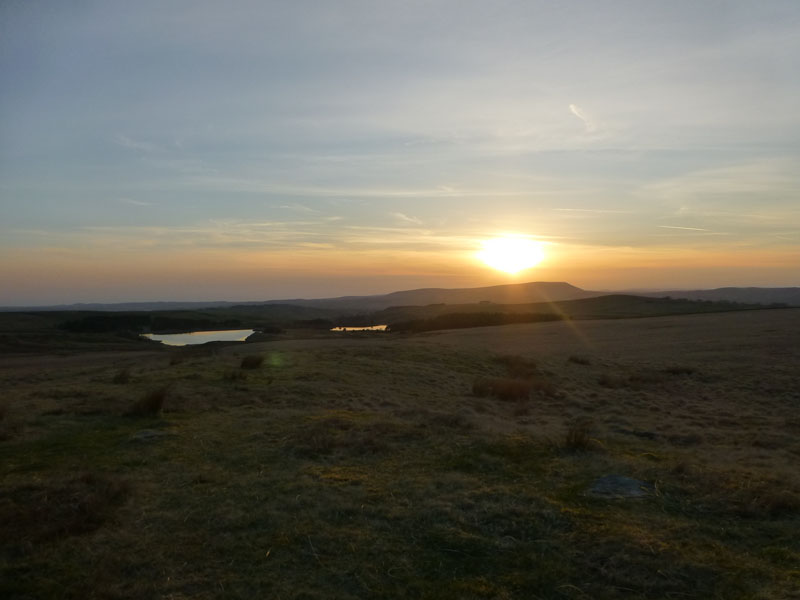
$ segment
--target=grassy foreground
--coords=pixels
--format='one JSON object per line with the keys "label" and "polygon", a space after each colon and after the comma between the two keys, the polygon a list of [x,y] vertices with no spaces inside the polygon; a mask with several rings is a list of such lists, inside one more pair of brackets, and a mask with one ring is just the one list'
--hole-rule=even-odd
{"label": "grassy foreground", "polygon": [[[565,323],[495,328],[515,352],[471,344],[449,334],[400,338],[383,335],[290,341],[170,354],[149,352],[61,357],[7,357],[0,365],[0,477],[0,596],[6,598],[459,598],[593,599],[616,598],[800,599],[800,428],[797,361],[792,327],[772,329],[782,351],[769,359],[751,347],[730,345],[730,355],[713,354],[688,320],[681,334],[689,337],[671,354],[648,352],[648,339],[630,357],[601,344],[548,346],[537,342],[537,332],[558,332]],[[587,493],[593,482],[608,473],[632,477],[647,484],[644,499],[600,498]],[[476,381],[493,384],[472,392]]]}

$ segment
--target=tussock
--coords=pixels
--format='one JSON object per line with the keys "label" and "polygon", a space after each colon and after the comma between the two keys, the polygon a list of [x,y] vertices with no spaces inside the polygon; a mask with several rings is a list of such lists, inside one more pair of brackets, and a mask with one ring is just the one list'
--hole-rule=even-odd
{"label": "tussock", "polygon": [[495,357],[494,361],[505,367],[509,377],[523,379],[530,378],[539,375],[539,370],[535,360],[516,355],[502,355]]}
{"label": "tussock", "polygon": [[591,360],[587,357],[579,355],[572,355],[568,357],[567,362],[569,363],[586,366],[591,365]]}
{"label": "tussock", "polygon": [[596,448],[598,444],[591,436],[594,426],[593,421],[586,419],[579,419],[570,424],[565,432],[561,447],[566,450],[576,452],[582,452],[591,450]]}
{"label": "tussock", "polygon": [[473,382],[472,391],[475,396],[482,397],[492,396],[502,400],[521,400],[529,398],[532,390],[532,384],[529,380],[498,377],[480,377]]}
{"label": "tussock", "polygon": [[246,369],[251,370],[259,368],[264,362],[264,357],[261,355],[249,355],[242,358],[240,366],[241,369]]}
{"label": "tussock", "polygon": [[132,405],[127,414],[129,416],[139,417],[156,416],[161,412],[168,393],[168,387],[164,386],[150,391]]}

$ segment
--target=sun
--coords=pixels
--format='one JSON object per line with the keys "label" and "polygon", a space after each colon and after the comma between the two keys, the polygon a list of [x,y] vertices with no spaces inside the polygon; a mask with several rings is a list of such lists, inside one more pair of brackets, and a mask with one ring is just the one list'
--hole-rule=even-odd
{"label": "sun", "polygon": [[538,264],[544,258],[543,243],[520,236],[504,236],[482,241],[483,248],[477,253],[478,258],[487,265],[493,268],[510,274],[514,274]]}

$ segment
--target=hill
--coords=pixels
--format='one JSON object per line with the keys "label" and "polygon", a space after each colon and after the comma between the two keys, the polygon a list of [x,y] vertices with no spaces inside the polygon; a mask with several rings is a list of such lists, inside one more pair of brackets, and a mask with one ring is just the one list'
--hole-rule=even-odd
{"label": "hill", "polygon": [[433,304],[463,304],[485,302],[504,304],[512,304],[569,300],[602,295],[603,293],[586,291],[565,282],[530,282],[524,283],[471,288],[427,288],[394,292],[389,294],[372,296],[351,296],[313,300],[294,299],[281,302],[298,305],[363,311],[376,311],[395,306],[419,306]]}
{"label": "hill", "polygon": [[0,307],[0,311],[10,312],[27,311],[154,311],[199,310],[212,308],[253,307],[278,304],[349,311],[373,311],[399,305],[423,305],[435,303],[467,303],[487,301],[505,304],[567,300],[600,295],[604,293],[586,291],[564,282],[530,282],[526,283],[470,288],[428,288],[393,292],[388,294],[360,296],[348,296],[314,299],[286,299],[240,302],[213,301],[203,302],[144,302],[75,304],[32,307]]}
{"label": "hill", "polygon": [[777,304],[783,304],[789,306],[800,306],[800,287],[769,288],[753,287],[726,287],[704,290],[665,291],[654,293],[645,293],[640,295],[653,296],[663,296],[667,295],[673,298],[712,301],[717,302],[721,301],[768,305]]}
{"label": "hill", "polygon": [[618,319],[733,311],[765,308],[761,305],[668,298],[656,298],[628,295],[606,295],[595,297],[555,302],[504,305],[484,302],[477,304],[454,305],[438,304],[423,306],[394,307],[371,314],[374,323],[387,323],[392,331],[426,331],[487,326],[505,324],[539,322],[560,319],[584,320],[593,319]]}
{"label": "hill", "polygon": [[[337,311],[342,314],[371,312],[397,306],[423,306],[433,304],[468,304],[484,302],[499,304],[517,304],[565,301],[619,294],[612,291],[588,291],[565,282],[529,282],[525,283],[468,288],[426,288],[399,291],[377,295],[357,295],[312,299],[302,298],[252,301],[169,301],[77,304],[28,307],[0,307],[0,312],[102,311],[121,312],[156,311],[173,311],[242,308],[249,307],[255,311],[266,305],[288,305]],[[666,297],[694,300],[707,300],[717,302],[735,302],[749,304],[800,306],[800,287],[776,288],[742,287],[727,287],[707,290],[628,291],[623,293],[630,295],[653,297]]]}

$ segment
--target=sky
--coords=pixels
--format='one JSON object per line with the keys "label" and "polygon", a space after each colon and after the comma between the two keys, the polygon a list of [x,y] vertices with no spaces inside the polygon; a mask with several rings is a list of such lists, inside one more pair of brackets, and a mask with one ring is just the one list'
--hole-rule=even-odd
{"label": "sky", "polygon": [[[582,1],[362,0],[231,1],[3,0],[0,4],[0,306],[164,300],[244,300],[372,294],[424,287],[468,287],[527,281],[564,281],[591,290],[712,288],[726,286],[800,286],[800,3],[795,0],[602,0]],[[545,253],[541,263],[512,276],[485,265],[475,256],[486,240],[509,235],[536,241]]]}

